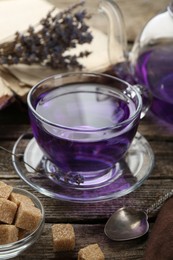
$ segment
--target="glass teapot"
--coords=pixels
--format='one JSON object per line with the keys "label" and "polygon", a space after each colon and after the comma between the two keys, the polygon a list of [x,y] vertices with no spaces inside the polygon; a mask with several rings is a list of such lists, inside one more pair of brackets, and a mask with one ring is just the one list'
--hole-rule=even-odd
{"label": "glass teapot", "polygon": [[131,72],[133,77],[136,81],[146,87],[151,93],[153,98],[151,106],[151,111],[157,116],[167,122],[173,124],[173,57],[173,1],[167,8],[167,10],[157,15],[150,20],[146,25],[140,34],[137,38],[135,43],[129,56],[129,60],[131,65]]}

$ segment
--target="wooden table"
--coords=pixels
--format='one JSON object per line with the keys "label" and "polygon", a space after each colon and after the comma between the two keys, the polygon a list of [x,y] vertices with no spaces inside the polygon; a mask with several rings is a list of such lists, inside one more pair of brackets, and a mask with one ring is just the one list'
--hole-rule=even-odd
{"label": "wooden table", "polygon": [[[145,209],[149,206],[162,194],[172,188],[173,176],[172,157],[173,159],[173,133],[171,129],[158,123],[159,122],[149,114],[140,122],[139,131],[150,143],[155,155],[155,165],[153,170],[149,177],[140,188],[130,194],[118,199],[105,202],[81,204],[75,203],[65,202],[49,198],[35,191],[21,180],[16,173],[13,167],[10,155],[0,149],[0,178],[9,184],[29,190],[38,196],[44,205],[46,216],[46,222],[44,230],[39,241],[24,252],[20,256],[15,258],[19,260],[26,259],[59,259],[66,260],[77,259],[77,254],[80,248],[92,243],[98,243],[103,251],[107,260],[120,259],[129,260],[142,259],[148,237],[148,235],[132,241],[126,242],[114,242],[109,240],[103,233],[104,226],[108,218],[114,210],[124,205],[133,206],[138,209]],[[18,104],[14,104],[0,112],[0,144],[11,151],[17,138],[29,128],[28,116],[26,107],[21,106]],[[75,251],[68,253],[54,253],[52,248],[51,227],[52,223],[73,223],[76,235],[76,242]],[[152,226],[155,219],[150,219],[150,231],[152,230]]]}

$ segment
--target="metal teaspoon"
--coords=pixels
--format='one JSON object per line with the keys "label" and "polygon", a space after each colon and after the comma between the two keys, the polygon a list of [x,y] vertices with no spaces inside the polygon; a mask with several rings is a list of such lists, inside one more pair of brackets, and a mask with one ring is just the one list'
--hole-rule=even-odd
{"label": "metal teaspoon", "polygon": [[104,231],[107,237],[115,241],[123,241],[130,240],[141,237],[142,236],[147,233],[149,229],[148,216],[149,214],[154,213],[158,210],[165,201],[173,195],[173,189],[169,191],[169,192],[162,196],[153,204],[146,210],[145,211],[137,210],[131,207],[123,207],[114,212],[108,220],[105,226]]}

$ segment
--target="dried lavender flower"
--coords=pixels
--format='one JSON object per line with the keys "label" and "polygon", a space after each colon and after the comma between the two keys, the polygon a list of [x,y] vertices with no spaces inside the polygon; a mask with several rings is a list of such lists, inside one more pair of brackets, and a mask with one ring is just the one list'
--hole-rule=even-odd
{"label": "dried lavender flower", "polygon": [[85,10],[75,12],[75,9],[84,4],[84,1],[79,3],[75,4],[67,9],[55,14],[56,10],[55,8],[47,14],[46,18],[42,19],[39,23],[40,29],[35,28],[30,26],[25,33],[16,32],[15,36],[13,41],[0,44],[0,64],[2,65],[6,64],[9,65],[22,63],[23,64],[29,64],[27,65],[38,64],[48,66],[55,69],[67,69],[72,67],[75,68],[82,68],[82,65],[78,62],[78,58],[86,57],[90,54],[87,50],[76,55],[70,55],[65,53],[66,51],[71,49],[76,48],[77,44],[82,44],[91,42],[93,38],[88,26],[86,23],[86,19],[89,19],[90,17]]}

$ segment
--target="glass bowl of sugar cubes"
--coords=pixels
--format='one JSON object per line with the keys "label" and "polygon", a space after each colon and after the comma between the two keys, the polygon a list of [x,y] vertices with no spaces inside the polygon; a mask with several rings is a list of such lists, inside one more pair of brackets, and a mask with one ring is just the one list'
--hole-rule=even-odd
{"label": "glass bowl of sugar cubes", "polygon": [[0,180],[0,259],[7,259],[14,258],[38,240],[43,230],[45,221],[45,215],[43,206],[39,199],[34,195],[26,190],[10,186]]}

